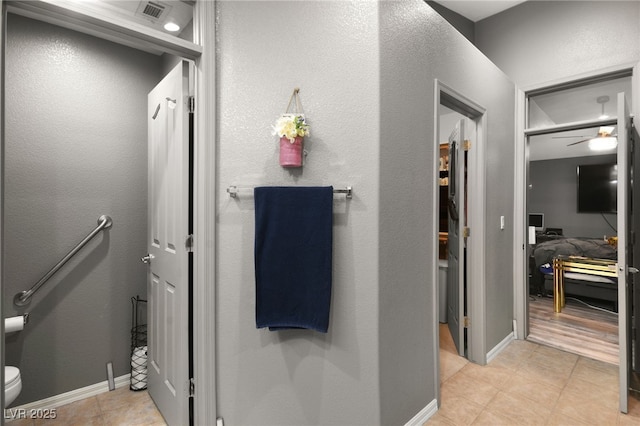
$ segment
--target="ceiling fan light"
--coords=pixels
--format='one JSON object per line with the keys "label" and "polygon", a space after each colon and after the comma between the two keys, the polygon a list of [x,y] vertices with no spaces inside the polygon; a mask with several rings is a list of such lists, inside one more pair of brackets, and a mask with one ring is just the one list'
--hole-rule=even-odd
{"label": "ceiling fan light", "polygon": [[593,151],[606,151],[614,149],[617,147],[617,137],[597,137],[589,140],[588,145],[589,149]]}

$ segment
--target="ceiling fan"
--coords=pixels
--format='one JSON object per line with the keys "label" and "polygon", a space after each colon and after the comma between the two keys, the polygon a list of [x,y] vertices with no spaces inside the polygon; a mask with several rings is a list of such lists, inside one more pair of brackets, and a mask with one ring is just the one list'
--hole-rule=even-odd
{"label": "ceiling fan", "polygon": [[[561,136],[556,136],[552,138],[573,138],[580,137],[586,138],[569,144],[566,146],[572,146],[587,142],[589,147],[593,151],[605,151],[614,149],[617,145],[617,135],[611,134],[615,130],[615,126],[601,126],[598,131],[596,136],[591,137],[583,135]],[[602,113],[599,119],[604,119],[608,118],[604,111],[606,103],[611,99],[607,95],[598,97],[596,101],[602,106]]]}
{"label": "ceiling fan", "polygon": [[581,137],[586,138],[579,141],[573,142],[566,146],[571,146],[579,144],[586,142],[590,142],[590,147],[592,146],[591,141],[599,141],[593,143],[596,145],[599,143],[603,144],[607,142],[612,144],[614,140],[617,146],[617,135],[613,135],[612,133],[615,129],[615,126],[601,126],[598,131],[596,136],[591,137],[582,135],[566,136],[558,136],[555,138],[570,138]]}

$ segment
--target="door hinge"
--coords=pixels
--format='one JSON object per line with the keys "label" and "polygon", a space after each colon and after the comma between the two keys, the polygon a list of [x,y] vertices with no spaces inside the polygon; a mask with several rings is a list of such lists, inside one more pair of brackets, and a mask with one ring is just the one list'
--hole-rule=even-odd
{"label": "door hinge", "polygon": [[469,328],[470,324],[470,320],[469,317],[465,316],[464,319],[463,324],[464,328]]}
{"label": "door hinge", "polygon": [[195,97],[193,96],[189,96],[188,101],[188,112],[190,113],[194,113],[195,111]]}
{"label": "door hinge", "polygon": [[470,235],[470,228],[468,227],[464,227],[463,230],[463,236],[464,238],[468,238]]}
{"label": "door hinge", "polygon": [[185,245],[187,252],[193,252],[193,234],[191,234],[186,237]]}
{"label": "door hinge", "polygon": [[189,381],[189,398],[193,398],[195,395],[195,382],[194,378],[190,378]]}
{"label": "door hinge", "polygon": [[463,143],[463,147],[464,151],[469,151],[471,148],[471,141],[467,139],[465,139]]}

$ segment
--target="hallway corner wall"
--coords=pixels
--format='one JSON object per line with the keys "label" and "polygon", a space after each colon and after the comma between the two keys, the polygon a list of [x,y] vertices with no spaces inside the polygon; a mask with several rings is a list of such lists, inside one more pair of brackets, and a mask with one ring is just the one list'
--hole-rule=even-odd
{"label": "hallway corner wall", "polygon": [[[514,84],[464,37],[423,1],[408,2],[383,2],[380,7],[381,71],[381,138],[380,241],[385,243],[380,245],[380,353],[382,417],[383,424],[397,424],[405,412],[417,412],[436,396],[431,392],[439,385],[429,373],[437,361],[437,340],[433,348],[435,328],[430,328],[439,321],[429,309],[436,294],[437,282],[429,281],[437,267],[437,256],[429,242],[439,234],[432,219],[436,160],[434,142],[435,133],[434,88],[435,78],[488,110],[485,146],[486,204],[483,215],[486,225],[484,248],[486,254],[485,341],[487,352],[511,333],[513,311],[512,306],[513,292],[512,283],[500,274],[500,266],[513,260],[513,199],[502,195],[513,191]],[[400,382],[407,393],[399,399],[395,388]],[[505,230],[499,229],[499,216],[506,216]],[[398,366],[413,365],[413,371]]]}

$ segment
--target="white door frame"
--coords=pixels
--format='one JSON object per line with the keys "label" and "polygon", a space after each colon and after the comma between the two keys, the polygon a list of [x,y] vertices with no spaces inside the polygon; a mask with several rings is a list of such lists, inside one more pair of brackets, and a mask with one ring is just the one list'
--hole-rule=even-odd
{"label": "white door frame", "polygon": [[[1,236],[4,235],[3,229],[4,219],[4,171],[5,141],[5,131],[4,127],[5,119],[5,101],[4,97],[5,89],[5,50],[6,42],[5,38],[6,30],[6,4],[4,0],[0,0],[0,4],[2,11],[2,15],[0,18],[0,295],[4,295],[4,291],[2,279],[4,275],[4,256],[2,250],[4,246],[4,242]],[[4,383],[5,349],[5,344],[0,344],[0,359],[1,363],[0,374],[0,382]],[[5,408],[5,403],[4,392],[0,392],[0,406]],[[0,327],[0,338],[3,343],[5,336],[4,327]],[[0,303],[0,318],[5,318],[3,303]],[[0,425],[4,425],[4,414],[0,420]]]}
{"label": "white door frame", "polygon": [[630,372],[629,356],[630,350],[629,341],[631,337],[629,328],[631,312],[628,311],[628,303],[632,301],[627,299],[628,289],[630,282],[629,263],[634,260],[629,258],[627,236],[630,229],[630,218],[628,213],[631,207],[628,202],[630,175],[629,163],[630,155],[630,142],[629,138],[631,127],[630,109],[626,102],[627,98],[624,93],[619,93],[617,99],[617,123],[619,143],[617,149],[618,178],[617,197],[617,229],[625,232],[618,232],[618,298],[619,360],[619,412],[628,413],[629,380]]}
{"label": "white door frame", "polygon": [[[525,229],[527,225],[526,210],[527,201],[525,187],[527,183],[528,147],[524,133],[525,125],[525,118],[527,114],[525,92],[516,87],[515,106],[515,118],[516,122],[514,139],[516,144],[514,151],[514,187],[516,193],[514,199],[514,236],[513,283],[527,283],[528,250],[525,246],[527,239]],[[528,320],[527,285],[514,284],[514,325],[513,330],[515,339],[525,339],[529,332],[528,327]]]}
{"label": "white door frame", "polygon": [[216,46],[215,42],[216,30],[216,1],[196,1],[193,20],[194,24],[194,41],[202,47],[202,54],[196,61],[196,104],[194,128],[195,132],[194,195],[194,290],[193,301],[194,377],[196,389],[194,400],[194,424],[205,424],[217,418],[216,369],[216,280],[216,224],[215,220],[216,208],[217,159],[216,154],[217,139],[216,134],[217,119],[216,100]]}
{"label": "white door frame", "polygon": [[[194,418],[195,424],[205,424],[217,418],[215,362],[215,316],[215,220],[216,157],[215,152],[216,130],[216,120],[203,117],[216,117],[215,54],[216,1],[196,1],[194,11],[193,24],[195,44],[142,26],[125,21],[115,15],[96,13],[79,3],[45,0],[22,2],[1,0],[4,16],[0,24],[0,44],[2,48],[0,60],[1,84],[4,85],[5,10],[89,34],[144,51],[163,52],[194,60],[196,64],[195,152],[194,189],[194,293],[193,298],[194,378],[196,383]],[[0,157],[4,156],[4,87],[0,87],[2,94],[0,101]],[[4,366],[4,345],[0,345],[2,361]],[[0,391],[0,401],[4,407],[4,395]],[[0,338],[4,339],[4,330],[0,328]],[[0,371],[0,380],[3,375],[3,367]],[[0,169],[0,176],[4,176],[4,171]],[[3,287],[0,277],[0,292]],[[0,207],[0,220],[3,211]]]}
{"label": "white door frame", "polygon": [[[435,119],[433,148],[434,160],[434,174],[432,191],[433,197],[432,225],[434,230],[438,230],[439,206],[439,171],[435,162],[439,157],[439,140],[440,134],[438,112],[441,101],[441,92],[457,103],[456,111],[465,113],[476,125],[476,138],[469,153],[468,167],[477,178],[468,179],[468,198],[469,210],[468,223],[471,233],[467,241],[468,249],[467,273],[468,279],[468,315],[470,322],[468,333],[468,360],[483,366],[487,362],[486,339],[486,322],[485,301],[486,297],[485,250],[484,246],[486,227],[485,213],[486,183],[486,168],[484,143],[486,139],[487,119],[486,109],[478,103],[466,97],[436,78],[434,82],[434,115]],[[438,244],[437,233],[434,233],[432,244],[434,255],[432,261],[432,283],[438,283],[439,268],[437,262]],[[438,308],[439,285],[434,285],[434,296],[432,300],[435,313]],[[439,339],[439,328],[436,314],[434,335]],[[439,364],[436,362],[434,377],[439,378]],[[440,357],[436,339],[435,351],[436,359]],[[436,393],[439,397],[439,382],[438,380]]]}

